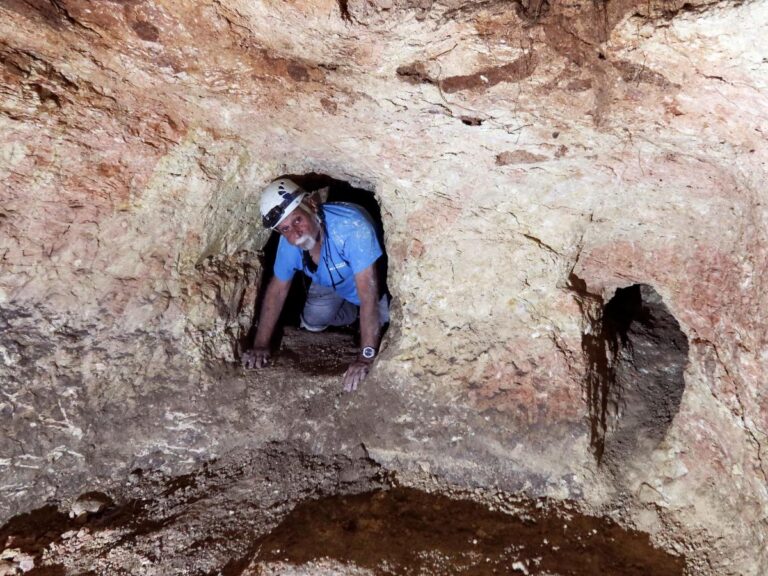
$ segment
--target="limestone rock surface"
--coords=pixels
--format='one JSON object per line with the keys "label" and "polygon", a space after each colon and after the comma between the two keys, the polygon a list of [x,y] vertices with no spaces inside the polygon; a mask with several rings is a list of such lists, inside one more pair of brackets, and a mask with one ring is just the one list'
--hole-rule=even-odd
{"label": "limestone rock surface", "polygon": [[[181,474],[240,447],[291,440],[318,454],[345,454],[364,443],[372,458],[416,485],[428,478],[464,486],[487,486],[566,500],[651,533],[656,543],[687,555],[691,574],[764,574],[768,479],[762,457],[768,426],[765,378],[768,373],[768,145],[768,3],[707,0],[501,1],[331,0],[283,2],[148,0],[4,0],[0,5],[0,513],[4,516],[121,484],[138,468]],[[238,365],[240,347],[251,326],[267,236],[258,223],[258,190],[277,175],[320,173],[374,192],[383,212],[394,318],[374,372],[357,396],[341,396],[337,377],[307,375],[285,359],[266,372],[245,375]],[[640,448],[601,462],[595,446],[627,435],[633,403],[648,387],[630,387],[646,373],[675,379],[674,402],[641,413],[665,413],[663,434],[638,432]],[[643,294],[630,328],[605,334],[605,312],[618,290],[635,286]],[[636,364],[674,346],[685,355],[644,373]]]}

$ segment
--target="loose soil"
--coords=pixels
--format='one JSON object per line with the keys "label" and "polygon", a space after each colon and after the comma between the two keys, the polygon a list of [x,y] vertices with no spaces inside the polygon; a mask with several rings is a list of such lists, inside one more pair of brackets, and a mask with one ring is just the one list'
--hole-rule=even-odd
{"label": "loose soil", "polygon": [[308,455],[288,446],[274,444],[266,449],[239,453],[206,466],[194,474],[167,479],[153,472],[136,471],[129,487],[102,511],[75,518],[51,505],[13,519],[0,529],[7,574],[17,574],[14,562],[35,560],[29,575],[152,576],[180,574],[206,576],[234,576],[320,574],[484,575],[499,574],[564,575],[676,576],[684,574],[684,560],[652,547],[646,534],[625,530],[611,520],[580,515],[570,504],[534,501],[506,495],[487,505],[464,498],[467,494],[435,494],[393,485],[391,476],[369,460],[362,446],[356,454],[331,458]]}
{"label": "loose soil", "polygon": [[589,517],[570,511],[532,504],[514,515],[492,510],[478,503],[406,488],[349,496],[335,496],[299,504],[278,527],[258,541],[258,552],[250,574],[260,574],[271,564],[302,566],[324,559],[333,559],[336,564],[366,568],[374,574],[431,575],[459,574],[470,576],[482,576],[498,574],[563,575],[670,576],[683,574],[684,560],[654,548],[646,534],[624,529],[609,519]]}
{"label": "loose soil", "polygon": [[275,369],[284,369],[289,368],[297,372],[312,376],[332,376],[337,375],[341,378],[350,364],[356,359],[359,349],[356,342],[356,337],[352,329],[329,329],[321,333],[314,333],[292,327],[285,327],[279,348],[273,356],[272,365]]}

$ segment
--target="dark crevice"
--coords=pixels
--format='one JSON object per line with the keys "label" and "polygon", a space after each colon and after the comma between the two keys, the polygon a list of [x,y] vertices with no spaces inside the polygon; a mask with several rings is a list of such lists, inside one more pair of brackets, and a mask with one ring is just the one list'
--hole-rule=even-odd
{"label": "dark crevice", "polygon": [[590,431],[591,435],[590,442],[598,462],[601,464],[605,448],[605,438],[607,426],[608,404],[610,396],[610,387],[611,377],[608,358],[605,346],[605,340],[603,334],[584,334],[582,338],[582,349],[588,359],[588,373],[587,380],[588,400],[590,419]]}
{"label": "dark crevice", "polygon": [[59,109],[62,105],[61,98],[54,92],[42,85],[37,83],[32,83],[31,86],[33,90],[37,93],[41,103],[46,104],[51,103]]}
{"label": "dark crevice", "polygon": [[481,126],[483,123],[483,119],[475,117],[467,116],[461,116],[460,119],[462,123],[468,126]]}
{"label": "dark crevice", "polygon": [[340,12],[341,17],[344,21],[352,23],[351,13],[350,15],[348,4],[348,0],[337,0]]}
{"label": "dark crevice", "polygon": [[414,62],[410,64],[398,67],[396,71],[396,75],[407,82],[414,84],[436,84],[436,82],[429,74],[424,64],[420,62]]}
{"label": "dark crevice", "polygon": [[592,446],[598,462],[619,465],[653,449],[662,441],[679,409],[685,385],[684,372],[688,359],[688,342],[677,321],[651,286],[639,284],[617,289],[614,296],[603,306],[599,298],[589,294],[584,281],[573,276],[570,287],[578,294],[591,328],[581,339],[588,366],[586,381]]}
{"label": "dark crevice", "polygon": [[518,16],[529,26],[538,23],[541,18],[547,14],[550,8],[550,4],[548,0],[515,0],[514,5]]}

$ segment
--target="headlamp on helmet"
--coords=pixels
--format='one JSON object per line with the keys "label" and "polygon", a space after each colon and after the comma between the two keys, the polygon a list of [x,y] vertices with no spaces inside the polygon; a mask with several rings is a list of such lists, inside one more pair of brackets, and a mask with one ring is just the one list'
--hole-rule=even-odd
{"label": "headlamp on helmet", "polygon": [[260,209],[262,217],[263,227],[272,229],[276,228],[301,202],[307,194],[303,189],[294,182],[288,179],[282,178],[271,182],[264,190],[261,197]]}

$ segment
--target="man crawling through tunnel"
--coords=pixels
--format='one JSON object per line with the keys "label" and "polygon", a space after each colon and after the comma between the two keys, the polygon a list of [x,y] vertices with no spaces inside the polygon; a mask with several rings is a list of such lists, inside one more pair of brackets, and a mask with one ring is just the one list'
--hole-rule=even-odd
{"label": "man crawling through tunnel", "polygon": [[262,193],[260,207],[264,227],[275,231],[280,235],[273,275],[268,284],[263,299],[253,348],[243,353],[242,360],[246,368],[262,368],[270,364],[270,343],[296,272],[301,272],[311,279],[300,321],[300,327],[313,332],[320,332],[331,326],[348,326],[359,317],[360,351],[343,376],[343,389],[348,392],[354,391],[368,373],[377,354],[383,326],[389,322],[389,304],[377,262],[384,256],[372,217],[360,206],[343,202],[321,202],[317,196],[309,194],[291,179],[281,178],[269,184]]}

